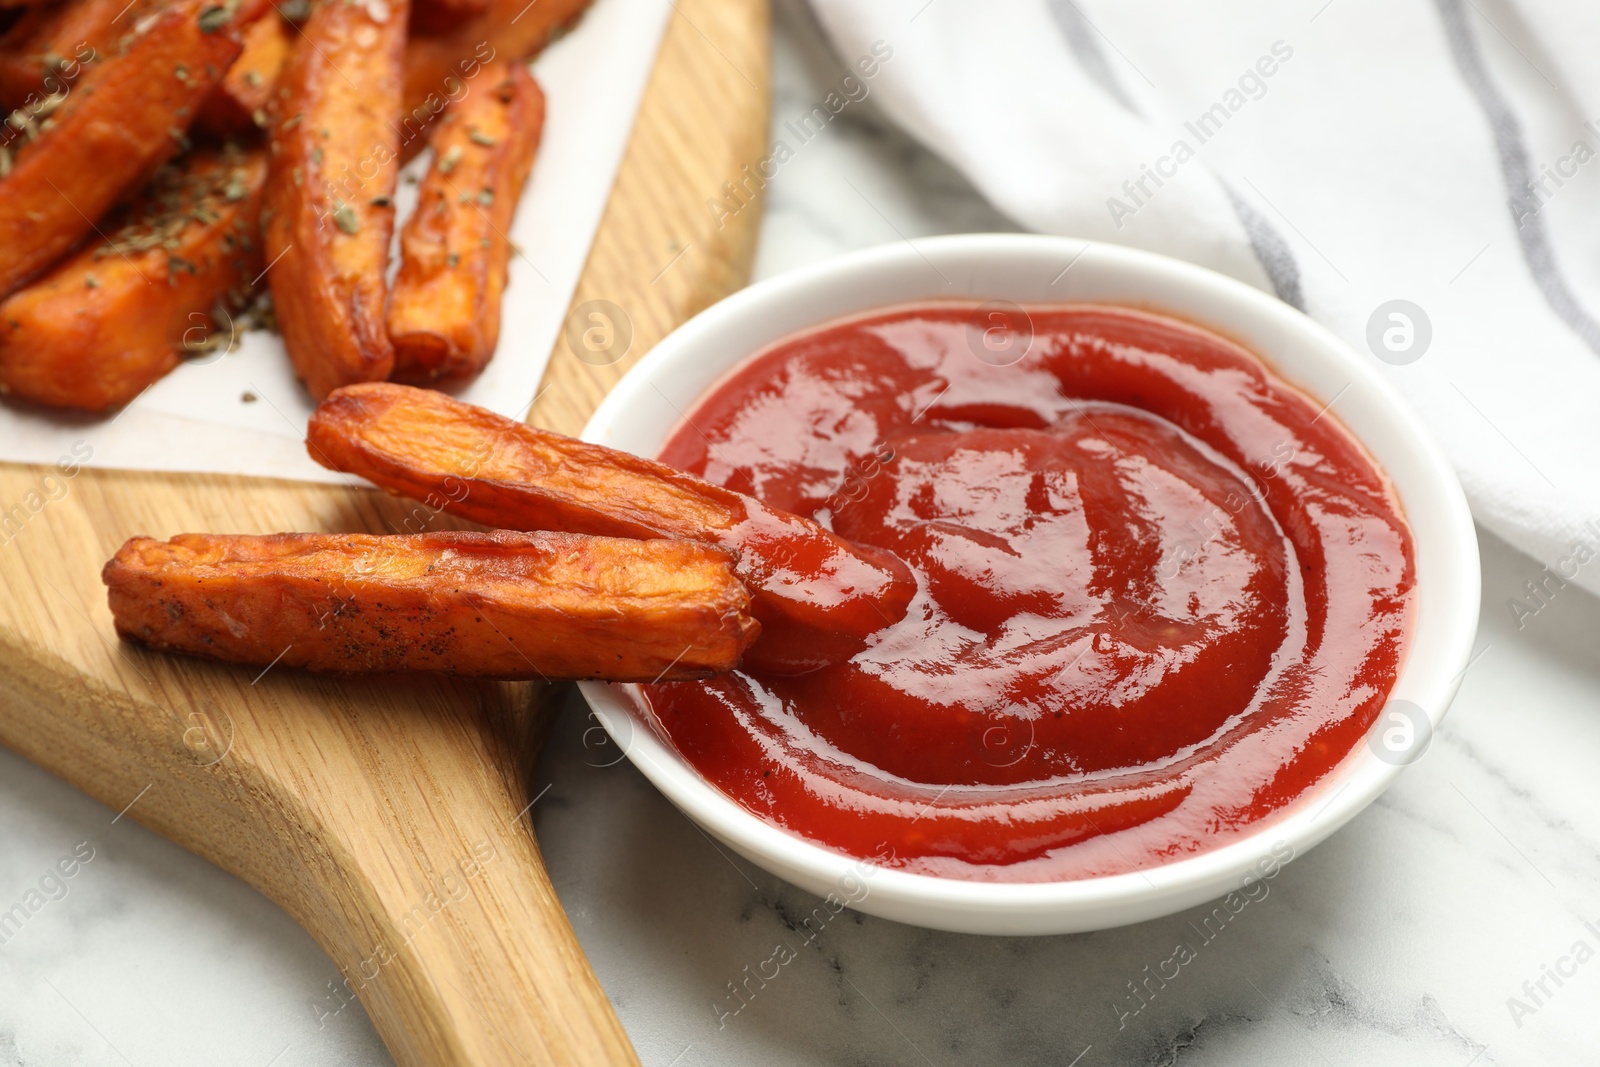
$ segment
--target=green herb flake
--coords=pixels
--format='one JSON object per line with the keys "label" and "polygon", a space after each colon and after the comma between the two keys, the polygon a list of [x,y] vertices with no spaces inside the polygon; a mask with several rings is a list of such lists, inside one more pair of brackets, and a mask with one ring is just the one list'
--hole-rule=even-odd
{"label": "green herb flake", "polygon": [[335,223],[341,231],[348,235],[356,235],[359,231],[359,219],[353,208],[343,201],[339,200],[332,216]]}
{"label": "green herb flake", "polygon": [[92,273],[85,273],[84,278],[84,282],[85,288],[91,289],[95,289],[99,287],[99,282],[96,276]]}
{"label": "green herb flake", "polygon": [[487,206],[493,203],[494,198],[493,189],[484,186],[477,195],[477,202],[481,205]]}
{"label": "green herb flake", "polygon": [[373,207],[386,208],[392,206],[392,199],[386,196],[379,196],[371,199],[369,202]]}
{"label": "green herb flake", "polygon": [[449,148],[437,163],[437,168],[440,173],[446,175],[451,174],[462,158],[463,150],[458,144]]}
{"label": "green herb flake", "polygon": [[209,34],[213,33],[232,22],[233,14],[229,8],[221,5],[211,5],[201,11],[198,17],[198,24],[203,33]]}
{"label": "green herb flake", "polygon": [[261,73],[255,70],[247,70],[243,76],[246,84],[253,88],[257,88],[261,86],[263,81]]}
{"label": "green herb flake", "polygon": [[177,283],[177,275],[181,272],[186,272],[193,276],[198,272],[195,264],[187,259],[169,254],[167,261],[167,280],[170,287],[175,287]]}
{"label": "green herb flake", "polygon": [[450,268],[458,267],[460,258],[457,253],[449,253],[447,256],[447,266]]}
{"label": "green herb flake", "polygon": [[483,133],[474,126],[468,133],[468,137],[474,144],[485,147],[492,147],[496,145],[497,140]]}

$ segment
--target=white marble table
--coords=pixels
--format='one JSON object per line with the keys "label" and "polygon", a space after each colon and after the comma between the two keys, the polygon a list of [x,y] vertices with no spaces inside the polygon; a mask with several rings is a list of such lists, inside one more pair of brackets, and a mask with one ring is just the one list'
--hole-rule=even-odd
{"label": "white marble table", "polygon": [[[625,764],[596,768],[583,760],[584,707],[569,705],[533,788],[551,787],[535,808],[538,833],[562,900],[647,1067],[730,1065],[1269,1064],[1536,1065],[1594,1063],[1600,953],[1600,655],[1600,602],[1570,589],[1519,631],[1506,603],[1540,567],[1486,538],[1481,654],[1432,750],[1381,800],[1331,840],[1294,863],[1139,1012],[1128,990],[1187,936],[1185,914],[1103,934],[1036,939],[986,939],[928,932],[848,913],[808,944],[786,922],[818,902],[715,847]],[[386,1052],[358,1007],[327,1015],[334,966],[280,910],[243,884],[0,750],[0,911],[33,889],[54,898],[0,945],[0,1066],[221,1064],[240,1067],[389,1063]],[[758,273],[766,274],[857,246],[950,231],[1008,228],[951,171],[886,126],[867,103],[853,106],[781,171],[771,191]],[[775,122],[809,109],[840,72],[796,2],[778,4]],[[720,1022],[730,983],[787,941],[799,954],[743,1011]],[[51,876],[64,858],[73,877]],[[1533,1010],[1512,1015],[1513,996]]]}

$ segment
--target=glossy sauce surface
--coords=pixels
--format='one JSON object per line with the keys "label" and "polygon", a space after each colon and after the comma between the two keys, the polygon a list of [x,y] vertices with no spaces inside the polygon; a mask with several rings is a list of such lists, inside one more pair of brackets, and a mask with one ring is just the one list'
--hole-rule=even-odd
{"label": "glossy sauce surface", "polygon": [[754,813],[824,846],[924,873],[992,880],[1055,880],[1129,871],[1212,847],[1301,798],[1364,740],[1392,686],[1403,654],[1414,580],[1411,538],[1386,480],[1335,418],[1230,341],[1182,322],[1128,309],[1086,305],[1027,308],[998,319],[971,305],[945,303],[899,308],[813,330],[762,352],[711,389],[661,451],[662,461],[826,524],[846,539],[890,550],[910,565],[918,584],[909,609],[851,658],[795,677],[740,671],[708,682],[652,685],[642,691],[659,729],[705,777]]}

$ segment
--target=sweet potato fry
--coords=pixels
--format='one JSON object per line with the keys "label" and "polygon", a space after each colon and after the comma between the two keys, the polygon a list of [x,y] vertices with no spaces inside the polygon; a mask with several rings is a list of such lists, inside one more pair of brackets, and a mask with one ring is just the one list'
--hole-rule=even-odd
{"label": "sweet potato fry", "polygon": [[0,109],[8,111],[23,107],[31,100],[57,95],[79,77],[85,65],[114,52],[117,36],[134,28],[132,14],[124,15],[129,0],[64,0],[54,4],[43,4],[28,9],[0,38]]}
{"label": "sweet potato fry", "polygon": [[264,15],[243,29],[243,50],[202,106],[196,122],[197,131],[217,137],[241,137],[266,124],[272,94],[292,49],[295,30],[270,6]]}
{"label": "sweet potato fry", "polygon": [[508,231],[533,161],[543,124],[544,96],[523,65],[497,62],[483,71],[475,89],[452,107],[431,134],[434,161],[420,187],[417,207],[401,233],[401,260],[388,307],[388,330],[395,352],[394,380],[423,384],[442,379],[459,379],[479,373],[494,354],[499,332],[501,303],[511,251]]}
{"label": "sweet potato fry", "polygon": [[575,20],[592,0],[491,0],[482,15],[457,23],[452,30],[432,36],[414,36],[407,47],[404,86],[404,115],[400,144],[402,155],[408,158],[424,146],[428,127],[447,107],[473,91],[486,66],[497,60],[512,62],[526,59],[544,47],[555,33]]}
{"label": "sweet potato fry", "polygon": [[396,145],[407,12],[407,0],[373,0],[369,3],[323,0],[307,21],[278,86],[278,107],[263,225],[270,288],[285,346],[304,385],[318,399],[342,384],[387,379],[393,365],[393,351],[385,328],[386,274],[394,218],[393,195],[399,167]]}
{"label": "sweet potato fry", "polygon": [[178,0],[139,23],[122,51],[90,65],[48,118],[17,151],[0,183],[0,297],[49,266],[88,233],[120,195],[141,183],[159,164],[185,147],[185,133],[195,110],[240,51],[239,36],[228,9],[206,0]]}
{"label": "sweet potato fry", "polygon": [[747,657],[752,667],[795,673],[855,654],[871,634],[903,616],[916,586],[908,568],[894,556],[846,541],[812,521],[767,507],[758,501],[655,462],[531,427],[433,391],[386,383],[372,383],[339,390],[318,407],[308,426],[307,447],[314,460],[332,469],[356,473],[389,490],[418,499],[431,498],[448,511],[491,526],[527,530],[556,530],[639,538],[666,537],[715,543],[740,554],[736,572],[753,592],[753,610],[765,634]]}
{"label": "sweet potato fry", "polygon": [[202,345],[227,339],[229,328],[215,318],[218,308],[229,313],[242,304],[261,267],[257,222],[266,169],[265,152],[227,148],[197,152],[161,168],[139,200],[107,228],[107,234],[68,257],[40,280],[22,288],[0,303],[0,393],[38,403],[98,412],[126,404]]}
{"label": "sweet potato fry", "polygon": [[445,33],[468,20],[484,14],[489,8],[491,0],[417,0],[412,10],[412,29],[423,34],[434,34]]}
{"label": "sweet potato fry", "polygon": [[107,563],[102,574],[118,633],[154,647],[253,665],[272,664],[341,673],[432,671],[496,678],[603,678],[622,681],[693,678],[733,668],[760,627],[748,614],[748,594],[733,575],[727,553],[698,543],[497,532],[377,536],[358,534],[284,534],[268,536],[182,535],[167,542],[134,537]]}

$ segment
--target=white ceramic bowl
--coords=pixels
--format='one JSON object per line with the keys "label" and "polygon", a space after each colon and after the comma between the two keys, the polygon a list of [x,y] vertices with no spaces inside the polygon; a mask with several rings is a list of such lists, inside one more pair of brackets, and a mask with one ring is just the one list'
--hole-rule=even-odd
{"label": "white ceramic bowl", "polygon": [[[959,235],[868,249],[755,284],[707,309],[667,337],[625,376],[588,423],[584,438],[651,457],[701,394],[736,364],[784,337],[829,320],[889,305],[942,298],[1006,300],[1022,304],[1091,301],[1135,305],[1207,326],[1250,347],[1288,380],[1327,403],[1392,478],[1415,537],[1418,612],[1404,664],[1392,695],[1426,713],[1413,727],[1424,741],[1443,716],[1466,668],[1479,612],[1479,561],[1472,520],[1453,470],[1417,418],[1379,374],[1374,357],[1354,351],[1312,320],[1257,289],[1190,264],[1126,248],[1066,238],[1018,235]],[[1275,871],[1284,855],[1303,853],[1363,810],[1396,778],[1407,757],[1380,758],[1374,745],[1357,750],[1317,789],[1246,837],[1201,855],[1133,873],[1054,883],[991,883],[946,879],[870,867],[763,822],[708,783],[639,717],[625,690],[590,681],[581,687],[593,710],[637,767],[690,818],[750,861],[822,897],[832,892],[866,913],[937,929],[988,934],[1050,934],[1106,928],[1159,917],[1226,894]]]}

